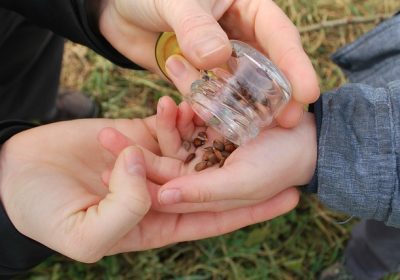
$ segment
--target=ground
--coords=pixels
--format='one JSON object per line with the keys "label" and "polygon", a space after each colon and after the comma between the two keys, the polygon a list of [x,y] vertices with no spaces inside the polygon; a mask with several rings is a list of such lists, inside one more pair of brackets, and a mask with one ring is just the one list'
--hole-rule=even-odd
{"label": "ground", "polygon": [[[50,259],[19,279],[151,279],[185,279],[189,280],[214,279],[315,279],[322,269],[340,258],[350,232],[351,226],[358,221],[354,219],[344,224],[337,223],[349,217],[329,210],[318,203],[316,199],[308,195],[303,195],[299,207],[280,218],[249,227],[223,236],[195,242],[189,242],[145,252],[123,254],[106,258],[95,264],[90,265],[77,263],[61,256],[55,256]],[[375,26],[381,15],[390,15],[400,8],[399,0],[278,0],[277,2],[285,11],[300,30],[304,47],[309,55],[318,74],[322,91],[326,91],[345,83],[346,79],[339,69],[330,61],[329,56],[338,48],[352,41]],[[155,113],[156,103],[161,96],[169,95],[179,102],[179,93],[170,85],[156,76],[146,72],[125,70],[117,67],[82,46],[67,43],[61,82],[66,87],[81,89],[86,91],[101,104],[104,117],[112,118],[123,117],[144,117]],[[325,27],[313,25],[343,18]],[[356,17],[361,17],[361,23],[353,24],[347,22]],[[400,275],[391,275],[387,279],[400,279]]]}

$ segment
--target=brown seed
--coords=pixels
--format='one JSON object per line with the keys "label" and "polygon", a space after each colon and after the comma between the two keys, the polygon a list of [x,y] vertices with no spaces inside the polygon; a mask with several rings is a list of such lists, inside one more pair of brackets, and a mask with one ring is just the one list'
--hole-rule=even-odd
{"label": "brown seed", "polygon": [[226,151],[230,153],[232,153],[236,148],[234,144],[230,143],[231,144],[225,144],[224,149]]}
{"label": "brown seed", "polygon": [[222,142],[218,140],[214,140],[213,145],[214,148],[219,151],[223,151],[224,150],[224,146],[223,142]]}
{"label": "brown seed", "polygon": [[222,151],[221,153],[223,157],[223,158],[227,158],[230,154],[230,153],[226,151]]}
{"label": "brown seed", "polygon": [[205,151],[202,157],[203,162],[204,161],[208,161],[211,155],[214,155],[214,152],[212,151]]}
{"label": "brown seed", "polygon": [[185,160],[184,163],[187,164],[192,161],[195,157],[195,153],[190,153]]}
{"label": "brown seed", "polygon": [[202,140],[207,141],[208,139],[208,137],[205,131],[202,131],[198,133],[198,138],[200,138]]}
{"label": "brown seed", "polygon": [[197,171],[201,171],[207,168],[207,163],[206,161],[202,161],[198,163],[195,165],[195,170]]}
{"label": "brown seed", "polygon": [[223,159],[219,162],[219,167],[221,168],[223,166],[226,159],[225,158]]}
{"label": "brown seed", "polygon": [[221,152],[220,151],[215,149],[214,151],[215,155],[218,159],[219,160],[223,160],[224,158]]}
{"label": "brown seed", "polygon": [[232,57],[237,58],[238,56],[235,50],[233,48],[231,55]]}
{"label": "brown seed", "polygon": [[188,151],[190,150],[191,146],[191,145],[190,141],[184,140],[186,141],[183,141],[182,145],[185,150]]}
{"label": "brown seed", "polygon": [[251,98],[251,94],[246,90],[248,89],[242,88],[241,87],[241,92],[242,98],[243,98],[247,101],[249,101]]}
{"label": "brown seed", "polygon": [[209,167],[214,166],[212,165],[216,164],[210,161],[207,161],[207,165],[205,166]]}
{"label": "brown seed", "polygon": [[208,161],[213,163],[214,164],[215,164],[219,162],[219,160],[215,154],[214,153],[212,154],[208,157]]}
{"label": "brown seed", "polygon": [[254,104],[257,111],[262,115],[263,115],[263,116],[268,114],[268,108],[267,108],[263,105],[261,104],[263,103],[255,102]]}
{"label": "brown seed", "polygon": [[194,144],[195,148],[197,148],[205,144],[205,141],[199,138],[195,138],[193,141],[193,146]]}
{"label": "brown seed", "polygon": [[209,147],[205,147],[204,150],[205,151],[209,151],[213,153],[214,152],[214,148],[211,146],[207,146]]}

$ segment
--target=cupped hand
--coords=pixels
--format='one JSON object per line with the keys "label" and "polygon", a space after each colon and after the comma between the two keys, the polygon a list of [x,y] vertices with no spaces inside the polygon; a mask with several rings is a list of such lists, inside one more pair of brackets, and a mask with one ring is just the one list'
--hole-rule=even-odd
{"label": "cupped hand", "polygon": [[[162,213],[151,208],[151,177],[147,181],[145,175],[154,174],[154,170],[145,169],[143,151],[131,145],[136,143],[146,148],[146,153],[162,154],[155,139],[155,123],[153,117],[146,121],[130,120],[80,120],[56,123],[39,127],[22,132],[9,139],[1,148],[0,161],[1,166],[0,189],[1,200],[12,222],[21,233],[73,259],[85,262],[94,262],[106,255],[130,251],[144,250],[182,241],[204,238],[225,233],[244,226],[269,219],[288,211],[296,205],[299,195],[295,192],[286,192],[267,202],[239,209],[217,213],[208,212],[187,214]],[[118,150],[118,157],[104,148],[111,143],[118,143],[112,147]],[[112,132],[124,131],[123,137]]]}
{"label": "cupped hand", "polygon": [[[312,114],[307,114],[298,127],[292,129],[276,128],[263,131],[258,137],[245,145],[240,146],[229,155],[222,166],[215,164],[199,172],[195,168],[198,163],[204,160],[205,147],[213,146],[214,139],[223,140],[217,132],[205,126],[192,111],[188,103],[183,102],[177,107],[172,99],[164,96],[159,102],[157,110],[156,125],[157,138],[161,152],[161,157],[143,148],[148,175],[152,180],[151,186],[152,208],[159,211],[183,213],[205,211],[219,212],[258,204],[288,192],[296,193],[294,186],[305,184],[310,180],[314,171],[316,162],[316,140],[314,120]],[[205,132],[207,140],[200,146],[196,148],[192,144],[189,148],[184,143],[199,137],[199,132]],[[104,146],[115,154],[125,147],[116,140]],[[187,159],[190,154],[196,155],[189,163]],[[124,138],[119,132],[113,132],[121,136],[112,139]]]}
{"label": "cupped hand", "polygon": [[169,181],[158,190],[157,197],[160,205],[164,211],[184,212],[199,211],[219,211],[252,205],[265,201],[284,191],[294,187],[307,184],[311,179],[315,171],[317,155],[315,121],[312,114],[306,113],[299,125],[294,128],[288,129],[277,127],[262,131],[259,136],[244,145],[240,146],[230,154],[221,168],[216,167],[197,172],[186,172],[186,175],[177,177]]}
{"label": "cupped hand", "polygon": [[292,127],[299,123],[302,115],[304,105],[314,102],[319,97],[319,88],[317,78],[311,63],[302,47],[299,34],[296,28],[279,7],[271,0],[208,0],[204,1],[194,0],[167,0],[163,1],[149,0],[107,0],[100,18],[100,30],[107,40],[124,55],[140,65],[154,72],[161,73],[156,64],[154,52],[155,44],[160,32],[167,31],[174,31],[177,35],[178,42],[187,61],[181,57],[173,56],[167,61],[167,70],[169,77],[184,95],[188,93],[186,85],[199,78],[198,73],[188,72],[184,65],[188,65],[194,69],[210,69],[226,62],[232,51],[228,39],[234,39],[241,40],[255,47],[270,58],[286,75],[293,88],[293,99],[280,114],[277,120],[282,127]]}

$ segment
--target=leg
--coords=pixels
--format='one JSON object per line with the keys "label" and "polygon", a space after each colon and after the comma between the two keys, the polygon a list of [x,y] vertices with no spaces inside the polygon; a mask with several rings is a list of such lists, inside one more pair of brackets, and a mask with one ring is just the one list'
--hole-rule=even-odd
{"label": "leg", "polygon": [[366,220],[357,225],[353,230],[352,234],[352,238],[347,246],[345,253],[346,267],[347,270],[358,279],[379,279],[388,273],[399,272],[400,270],[400,229],[386,226],[381,222],[370,220]]}
{"label": "leg", "polygon": [[0,70],[0,120],[5,119],[16,118],[30,120],[40,120],[48,118],[54,113],[55,103],[59,80],[64,42],[62,38],[55,35],[49,31],[38,27],[30,23],[19,15],[4,9],[0,9],[0,59],[2,66]]}

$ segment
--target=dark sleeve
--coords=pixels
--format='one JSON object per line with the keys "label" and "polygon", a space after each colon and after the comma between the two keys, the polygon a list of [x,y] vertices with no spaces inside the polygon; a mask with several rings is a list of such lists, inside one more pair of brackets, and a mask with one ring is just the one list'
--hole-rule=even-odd
{"label": "dark sleeve", "polygon": [[[0,279],[9,279],[17,274],[25,272],[38,264],[48,257],[53,254],[53,251],[37,242],[31,239],[30,239],[18,232],[8,217],[2,203],[0,201]],[[34,125],[30,123],[21,121],[2,121],[0,124],[0,150],[3,143],[14,135],[27,129],[34,127]]]}
{"label": "dark sleeve", "polygon": [[140,69],[140,67],[133,63],[122,55],[107,42],[104,37],[99,34],[97,27],[94,23],[97,11],[92,10],[97,9],[99,5],[93,4],[102,0],[11,0],[0,0],[0,6],[13,11],[17,12],[38,25],[51,30],[55,33],[72,41],[87,46],[119,66],[129,68]]}
{"label": "dark sleeve", "polygon": [[400,227],[400,190],[399,186],[400,166],[400,80],[389,83],[386,87],[378,87],[362,84],[349,84],[331,92],[322,94],[322,119],[318,142],[318,150],[317,193],[320,200],[328,207],[357,217],[376,220],[385,222],[389,226]]}
{"label": "dark sleeve", "polygon": [[[314,114],[316,124],[317,144],[318,147],[322,121],[322,96],[320,96],[318,100],[314,103],[309,105],[309,109],[308,111]],[[306,193],[317,193],[318,191],[318,166],[316,166],[316,169],[312,178],[310,182],[306,185],[302,187],[302,191]]]}

